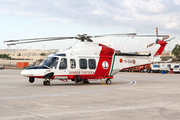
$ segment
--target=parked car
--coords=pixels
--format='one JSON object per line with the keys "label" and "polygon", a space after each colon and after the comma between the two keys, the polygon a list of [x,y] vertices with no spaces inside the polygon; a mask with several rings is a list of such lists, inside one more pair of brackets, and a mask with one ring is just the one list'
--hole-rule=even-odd
{"label": "parked car", "polygon": [[6,67],[2,64],[0,64],[0,69],[4,69]]}
{"label": "parked car", "polygon": [[180,64],[176,64],[173,69],[173,72],[176,73],[180,73]]}

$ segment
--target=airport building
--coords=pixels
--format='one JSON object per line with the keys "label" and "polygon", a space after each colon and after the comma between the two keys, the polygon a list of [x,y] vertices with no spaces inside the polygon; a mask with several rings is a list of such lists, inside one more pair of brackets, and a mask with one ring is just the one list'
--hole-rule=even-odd
{"label": "airport building", "polygon": [[40,61],[44,59],[47,55],[56,53],[59,50],[57,49],[46,50],[34,49],[0,49],[0,54],[9,54],[9,58],[10,57],[15,60],[9,60],[1,58],[0,59],[0,64],[2,64],[16,66],[17,62],[28,62],[30,66],[31,65],[37,65],[39,62]]}
{"label": "airport building", "polygon": [[[9,54],[9,55],[12,59],[16,59],[14,60],[8,60],[0,58],[0,64],[11,65],[16,66],[17,62],[28,62],[30,66],[31,65],[38,65],[40,61],[44,59],[47,56],[51,54],[53,54],[59,51],[58,50],[58,49],[43,50],[39,49],[0,49],[0,54]],[[172,56],[173,58],[171,51],[167,51],[169,52],[163,52],[161,56],[163,57]],[[138,52],[138,54],[149,54],[149,52]]]}

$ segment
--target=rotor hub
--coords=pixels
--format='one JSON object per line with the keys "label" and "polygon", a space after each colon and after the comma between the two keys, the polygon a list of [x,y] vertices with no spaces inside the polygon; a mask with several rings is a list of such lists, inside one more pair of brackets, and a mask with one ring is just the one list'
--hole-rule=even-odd
{"label": "rotor hub", "polygon": [[82,41],[83,41],[88,38],[89,38],[87,34],[78,34],[77,37],[77,39],[81,40]]}

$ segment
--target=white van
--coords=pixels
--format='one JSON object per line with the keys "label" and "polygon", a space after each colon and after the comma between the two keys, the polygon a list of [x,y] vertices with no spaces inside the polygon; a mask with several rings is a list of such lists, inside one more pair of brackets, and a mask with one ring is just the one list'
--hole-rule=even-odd
{"label": "white van", "polygon": [[176,64],[173,69],[173,72],[176,73],[180,73],[180,64]]}
{"label": "white van", "polygon": [[161,63],[155,64],[156,63],[152,64],[151,65],[151,72],[153,73],[154,72],[158,72],[165,71],[167,74],[170,70],[171,66],[171,64],[167,63]]}
{"label": "white van", "polygon": [[156,72],[160,72],[160,64],[151,64],[151,71],[152,73]]}

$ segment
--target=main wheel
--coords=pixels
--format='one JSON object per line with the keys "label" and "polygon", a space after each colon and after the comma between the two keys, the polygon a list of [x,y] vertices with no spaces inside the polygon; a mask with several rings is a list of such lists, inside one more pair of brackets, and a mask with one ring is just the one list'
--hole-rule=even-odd
{"label": "main wheel", "polygon": [[75,80],[75,83],[78,83],[83,81],[82,77],[81,79],[80,76],[77,76]]}
{"label": "main wheel", "polygon": [[46,81],[44,81],[43,84],[46,85]]}
{"label": "main wheel", "polygon": [[86,79],[84,79],[83,81],[84,83],[88,83],[90,82]]}
{"label": "main wheel", "polygon": [[46,80],[48,81],[44,81],[43,84],[49,86],[50,85],[50,81]]}
{"label": "main wheel", "polygon": [[111,80],[109,79],[107,79],[106,82],[106,84],[110,85],[111,84]]}
{"label": "main wheel", "polygon": [[50,81],[46,81],[46,85],[49,86],[50,85]]}
{"label": "main wheel", "polygon": [[77,77],[75,80],[76,85],[78,82]]}

